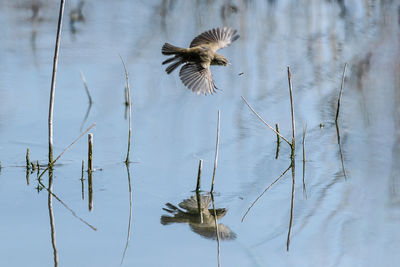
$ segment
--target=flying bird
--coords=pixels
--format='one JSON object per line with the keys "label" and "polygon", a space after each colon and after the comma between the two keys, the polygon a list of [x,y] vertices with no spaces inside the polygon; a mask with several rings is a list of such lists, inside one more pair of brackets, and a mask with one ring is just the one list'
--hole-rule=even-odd
{"label": "flying bird", "polygon": [[221,28],[217,28],[204,32],[193,39],[189,48],[182,48],[166,43],[162,46],[162,55],[173,56],[161,63],[164,64],[169,64],[165,71],[169,74],[181,65],[184,64],[180,70],[179,75],[183,84],[197,94],[201,93],[205,95],[214,93],[217,88],[214,83],[210,69],[210,65],[216,65],[225,66],[229,64],[229,61],[222,55],[216,53],[217,50],[226,47],[239,38],[238,31],[228,27]]}

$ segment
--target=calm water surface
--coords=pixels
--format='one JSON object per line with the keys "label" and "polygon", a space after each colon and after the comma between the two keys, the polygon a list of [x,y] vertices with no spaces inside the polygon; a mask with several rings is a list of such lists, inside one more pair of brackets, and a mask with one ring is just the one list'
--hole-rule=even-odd
{"label": "calm water surface", "polygon": [[[215,186],[215,207],[227,209],[218,221],[220,232],[229,235],[220,242],[221,266],[398,266],[400,243],[400,108],[400,4],[396,1],[335,1],[86,1],[82,10],[84,21],[70,22],[70,14],[78,5],[78,1],[67,1],[61,43],[54,112],[54,140],[56,156],[92,123],[98,124],[92,131],[94,138],[93,209],[89,211],[87,173],[81,183],[81,161],[87,159],[86,136],[62,156],[53,172],[52,191],[57,197],[50,197],[46,190],[39,190],[36,172],[26,175],[25,154],[29,146],[31,160],[45,165],[47,158],[47,112],[59,1],[1,1],[0,6],[0,159],[2,167],[0,173],[0,266],[113,266],[167,266],[217,266],[217,244],[212,221],[207,217],[202,225],[183,211],[167,225],[163,220],[179,203],[193,195],[199,159],[203,159],[202,189],[210,189],[215,149],[217,110],[221,110],[221,138]],[[213,67],[212,72],[219,91],[213,96],[198,96],[185,89],[176,73],[165,75],[160,49],[165,41],[184,47],[200,32],[225,24],[237,29],[242,37],[222,52],[233,64],[228,67]],[[278,122],[282,135],[291,136],[290,108],[286,66],[291,66],[294,95],[297,134],[294,205],[290,249],[286,250],[292,192],[292,179],[290,171],[264,194],[241,223],[241,218],[251,204],[290,164],[290,148],[281,142],[279,156],[276,160],[276,136],[254,116],[239,96],[245,96],[251,105],[272,125]],[[125,59],[130,77],[133,100],[133,139],[129,172],[123,162],[126,154],[128,124],[124,103],[125,78],[119,54]],[[334,119],[344,63],[348,63],[339,120],[343,166],[341,159]],[[88,112],[88,102],[79,71],[85,75],[94,102]],[[306,126],[306,160],[303,178],[301,134]],[[58,199],[98,230],[94,231],[73,215]],[[41,180],[48,187],[49,177],[46,173]]]}

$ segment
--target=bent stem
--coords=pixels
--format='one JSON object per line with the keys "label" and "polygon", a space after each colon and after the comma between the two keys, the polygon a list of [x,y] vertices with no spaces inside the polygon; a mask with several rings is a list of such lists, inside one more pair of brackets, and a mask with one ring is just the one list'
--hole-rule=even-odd
{"label": "bent stem", "polygon": [[129,123],[128,140],[128,144],[127,153],[125,161],[125,163],[129,163],[129,158],[131,142],[131,136],[132,132],[131,121],[132,107],[131,99],[129,82],[129,78],[127,70],[126,65],[121,55],[120,57],[121,61],[122,61],[125,73],[126,79],[126,83],[125,92],[129,102],[128,101],[129,113]]}
{"label": "bent stem", "polygon": [[242,95],[241,97],[242,99],[250,109],[261,121],[262,122],[268,127],[276,134],[282,138],[285,142],[291,146],[291,143],[283,136],[278,132],[271,126],[266,122],[265,121],[253,108]]}
{"label": "bent stem", "polygon": [[252,208],[265,193],[277,182],[283,177],[292,166],[292,162],[287,169],[274,181],[262,192],[250,206],[246,212],[243,216],[241,220],[242,223]]}

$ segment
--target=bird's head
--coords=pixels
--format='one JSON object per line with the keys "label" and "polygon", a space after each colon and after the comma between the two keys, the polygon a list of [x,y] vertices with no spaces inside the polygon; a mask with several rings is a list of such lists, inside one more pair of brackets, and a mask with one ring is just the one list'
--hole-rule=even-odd
{"label": "bird's head", "polygon": [[218,65],[225,66],[229,64],[229,62],[224,56],[217,54],[215,54],[214,58],[211,63],[211,65]]}

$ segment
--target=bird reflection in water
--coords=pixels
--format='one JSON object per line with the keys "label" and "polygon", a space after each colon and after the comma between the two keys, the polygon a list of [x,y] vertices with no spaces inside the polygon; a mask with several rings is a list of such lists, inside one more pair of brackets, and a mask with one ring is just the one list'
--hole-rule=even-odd
{"label": "bird reflection in water", "polygon": [[[192,231],[208,239],[216,239],[217,237],[214,213],[217,220],[223,218],[228,211],[224,208],[215,209],[215,213],[214,210],[209,208],[211,203],[211,196],[203,194],[196,194],[178,204],[178,207],[170,203],[166,203],[166,207],[162,209],[172,215],[161,215],[161,225],[168,225],[174,223],[188,223]],[[223,224],[218,224],[219,238],[222,240],[232,240],[236,238],[236,234],[228,227]]]}

